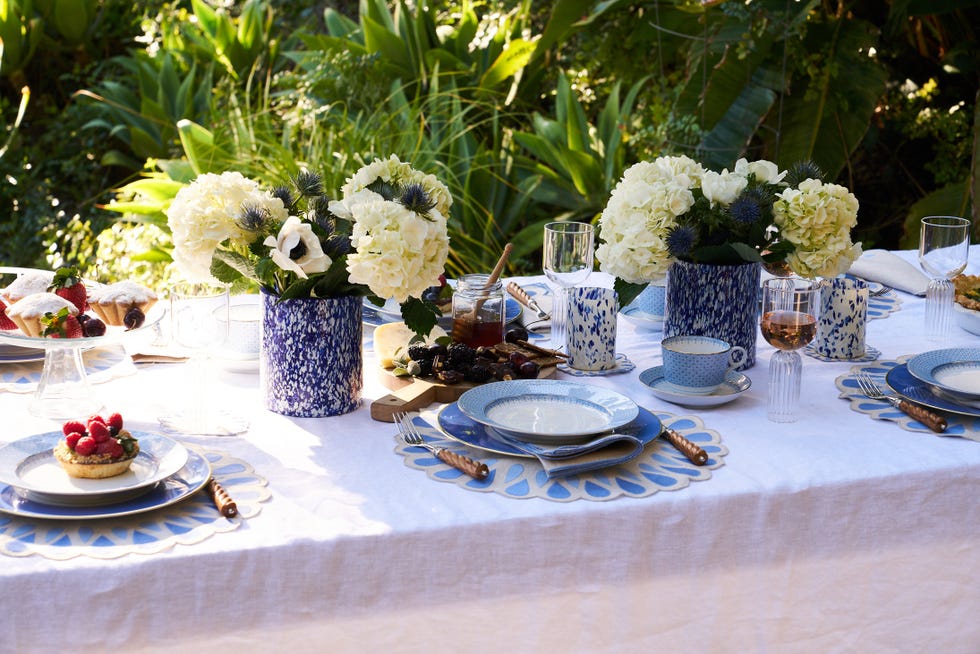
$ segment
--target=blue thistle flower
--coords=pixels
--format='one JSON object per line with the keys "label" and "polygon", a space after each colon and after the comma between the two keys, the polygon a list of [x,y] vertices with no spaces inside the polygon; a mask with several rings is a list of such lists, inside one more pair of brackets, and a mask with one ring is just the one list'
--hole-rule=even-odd
{"label": "blue thistle flower", "polygon": [[319,174],[303,170],[298,173],[294,181],[296,187],[301,197],[315,197],[324,194],[322,179]]}
{"label": "blue thistle flower", "polygon": [[292,192],[287,186],[277,186],[270,191],[272,196],[279,199],[283,202],[284,207],[288,209],[293,206],[296,200],[293,196]]}
{"label": "blue thistle flower", "polygon": [[436,203],[429,196],[420,184],[409,184],[403,191],[399,200],[400,203],[407,208],[422,216],[427,216],[429,211],[435,207]]}
{"label": "blue thistle flower", "polygon": [[270,217],[268,210],[262,207],[255,205],[243,205],[241,214],[238,219],[238,224],[243,230],[251,232],[259,232],[264,230]]}
{"label": "blue thistle flower", "polygon": [[825,175],[821,168],[812,161],[803,161],[796,163],[790,167],[784,180],[790,187],[795,187],[807,179],[814,179],[822,181]]}
{"label": "blue thistle flower", "polygon": [[735,199],[729,206],[727,210],[728,215],[734,222],[745,225],[750,225],[755,223],[762,217],[762,209],[758,200],[753,194],[746,193]]}
{"label": "blue thistle flower", "polygon": [[669,254],[675,258],[682,258],[689,254],[695,245],[697,238],[697,233],[694,227],[687,225],[680,225],[670,230],[667,236],[666,241]]}

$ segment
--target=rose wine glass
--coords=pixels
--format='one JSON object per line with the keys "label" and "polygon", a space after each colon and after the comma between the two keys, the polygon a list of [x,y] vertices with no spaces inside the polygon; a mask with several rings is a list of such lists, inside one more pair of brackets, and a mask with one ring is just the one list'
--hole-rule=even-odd
{"label": "rose wine glass", "polygon": [[548,279],[558,287],[554,295],[554,300],[551,316],[551,343],[554,348],[560,350],[565,348],[568,313],[567,289],[585,281],[592,272],[594,257],[594,228],[591,224],[572,222],[553,222],[545,225],[543,248],[543,270]]}
{"label": "rose wine glass", "polygon": [[971,222],[965,218],[945,216],[931,216],[922,218],[919,251],[919,261],[922,268],[932,277],[926,291],[925,324],[926,337],[930,340],[941,342],[947,341],[950,334],[954,295],[954,289],[950,280],[964,270],[968,262]]}
{"label": "rose wine glass", "polygon": [[235,435],[248,430],[248,422],[213,406],[209,400],[209,353],[223,344],[226,340],[229,320],[229,289],[223,285],[200,283],[178,283],[170,291],[172,337],[175,343],[190,352],[188,367],[191,378],[187,388],[191,394],[189,403],[181,410],[157,419],[166,431],[191,435]]}
{"label": "rose wine glass", "polygon": [[805,346],[815,337],[819,304],[819,283],[798,278],[773,278],[765,281],[763,288],[761,331],[766,340],[778,350],[770,357],[767,419],[774,422],[793,422],[797,419],[796,412],[799,402],[802,374],[802,360],[797,350]]}

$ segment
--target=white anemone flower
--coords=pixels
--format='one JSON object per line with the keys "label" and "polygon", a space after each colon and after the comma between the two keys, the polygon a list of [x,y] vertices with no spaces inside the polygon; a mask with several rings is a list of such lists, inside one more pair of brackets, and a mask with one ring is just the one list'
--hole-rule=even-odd
{"label": "white anemone flower", "polygon": [[[302,222],[298,217],[290,216],[283,224],[277,237],[268,236],[263,244],[270,247],[270,255],[275,263],[284,270],[294,272],[300,277],[306,279],[310,273],[320,273],[328,270],[332,262],[329,256],[324,253],[318,238],[314,233],[310,224]],[[291,255],[301,244],[300,253],[294,260]]]}

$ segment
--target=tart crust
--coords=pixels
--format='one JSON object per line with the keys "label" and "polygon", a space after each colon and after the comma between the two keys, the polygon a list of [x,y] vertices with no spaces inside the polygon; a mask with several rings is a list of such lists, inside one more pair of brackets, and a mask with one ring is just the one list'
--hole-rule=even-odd
{"label": "tart crust", "polygon": [[952,279],[954,285],[955,293],[955,301],[962,306],[968,309],[975,310],[980,310],[980,276],[972,275],[958,275]]}
{"label": "tart crust", "polygon": [[122,458],[114,458],[104,454],[95,454],[87,456],[79,455],[68,447],[65,440],[60,440],[54,449],[53,454],[65,471],[72,477],[80,478],[101,479],[116,476],[126,472],[139,452],[139,445],[135,441],[133,452]]}

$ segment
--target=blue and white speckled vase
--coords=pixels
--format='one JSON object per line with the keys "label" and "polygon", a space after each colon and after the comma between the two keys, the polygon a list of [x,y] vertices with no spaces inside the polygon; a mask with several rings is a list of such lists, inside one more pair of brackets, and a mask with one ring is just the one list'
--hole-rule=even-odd
{"label": "blue and white speckled vase", "polygon": [[758,321],[761,270],[759,264],[749,263],[738,265],[713,265],[676,261],[668,270],[664,333],[665,338],[678,335],[695,335],[708,336],[726,341],[733,346],[741,346],[746,352],[745,360],[737,369],[744,370],[754,366],[756,355],[756,341],[759,330]]}
{"label": "blue and white speckled vase", "polygon": [[348,413],[360,406],[363,383],[362,321],[362,298],[356,296],[333,298],[303,298],[286,300],[277,303],[278,297],[262,291],[263,317],[260,356],[260,378],[267,409],[280,414],[297,417],[323,417]]}

